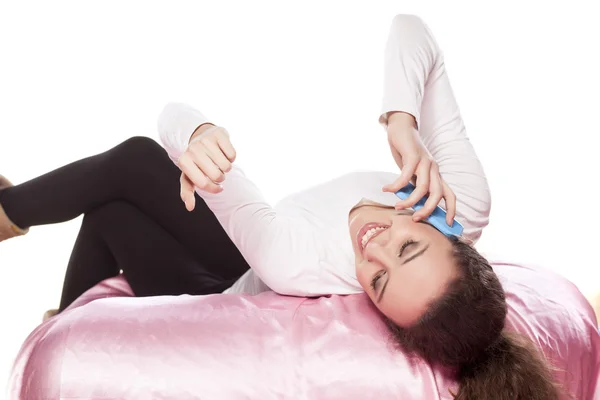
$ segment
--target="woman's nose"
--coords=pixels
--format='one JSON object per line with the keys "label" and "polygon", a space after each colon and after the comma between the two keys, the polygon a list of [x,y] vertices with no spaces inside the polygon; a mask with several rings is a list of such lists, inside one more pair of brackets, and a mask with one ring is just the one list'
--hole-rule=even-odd
{"label": "woman's nose", "polygon": [[389,254],[390,252],[387,239],[379,240],[372,239],[365,247],[365,257],[367,261],[376,262],[386,265],[388,263],[390,256]]}

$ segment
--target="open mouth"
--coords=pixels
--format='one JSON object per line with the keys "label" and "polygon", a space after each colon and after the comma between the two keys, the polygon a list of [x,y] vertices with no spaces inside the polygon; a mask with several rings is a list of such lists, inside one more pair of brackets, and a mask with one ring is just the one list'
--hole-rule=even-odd
{"label": "open mouth", "polygon": [[390,226],[385,224],[377,223],[367,223],[360,229],[357,235],[357,243],[358,247],[362,253],[364,249],[369,242],[371,240],[379,234],[389,228]]}

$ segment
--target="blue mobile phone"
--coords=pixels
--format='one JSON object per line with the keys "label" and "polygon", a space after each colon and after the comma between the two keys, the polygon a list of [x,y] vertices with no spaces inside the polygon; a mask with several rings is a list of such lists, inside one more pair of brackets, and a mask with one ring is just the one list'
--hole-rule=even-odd
{"label": "blue mobile phone", "polygon": [[[431,214],[424,219],[446,236],[460,236],[462,233],[464,228],[458,221],[454,220],[452,226],[448,226],[446,222],[447,212],[438,205]],[[416,187],[411,183],[410,183],[395,193],[402,201],[409,197]],[[423,207],[428,197],[426,194],[425,196],[416,203],[416,204],[411,207],[416,211]]]}

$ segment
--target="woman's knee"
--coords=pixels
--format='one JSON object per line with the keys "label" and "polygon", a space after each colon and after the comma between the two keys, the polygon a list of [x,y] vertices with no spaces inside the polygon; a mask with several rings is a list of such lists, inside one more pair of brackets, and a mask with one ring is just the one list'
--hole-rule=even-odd
{"label": "woman's knee", "polygon": [[165,157],[167,152],[155,141],[148,137],[136,136],[128,139],[113,149],[114,157],[118,158],[126,162],[137,162],[158,157]]}

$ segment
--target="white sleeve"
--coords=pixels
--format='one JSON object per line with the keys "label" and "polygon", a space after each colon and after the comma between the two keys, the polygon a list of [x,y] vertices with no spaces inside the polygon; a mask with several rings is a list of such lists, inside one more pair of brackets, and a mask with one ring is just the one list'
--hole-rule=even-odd
{"label": "white sleeve", "polygon": [[[264,283],[277,293],[289,295],[312,295],[318,286],[319,267],[317,249],[313,230],[308,227],[307,221],[280,214],[270,206],[254,183],[248,179],[242,170],[234,163],[232,170],[226,174],[222,192],[215,194],[196,189],[197,192],[217,218],[224,229],[251,267]],[[172,159],[177,160],[186,149],[190,137],[198,126],[210,121],[198,111],[184,104],[171,103],[166,106],[159,118],[158,127],[161,140]]]}
{"label": "white sleeve", "polygon": [[186,104],[182,103],[168,103],[159,116],[158,121],[158,131],[162,142],[169,155],[174,162],[177,162],[182,153],[187,149],[190,138],[195,130],[201,125],[210,122],[201,112]]}
{"label": "white sleeve", "polygon": [[457,102],[454,96],[445,67],[442,53],[430,30],[420,18],[412,15],[398,15],[393,19],[385,50],[384,94],[379,122],[386,128],[388,112],[397,111],[407,112],[415,117],[422,140],[439,167],[441,176],[454,192],[457,198],[457,219],[464,227],[463,236],[475,241],[479,238],[484,227],[488,225],[491,205],[491,196],[485,173],[474,149],[467,135]]}

